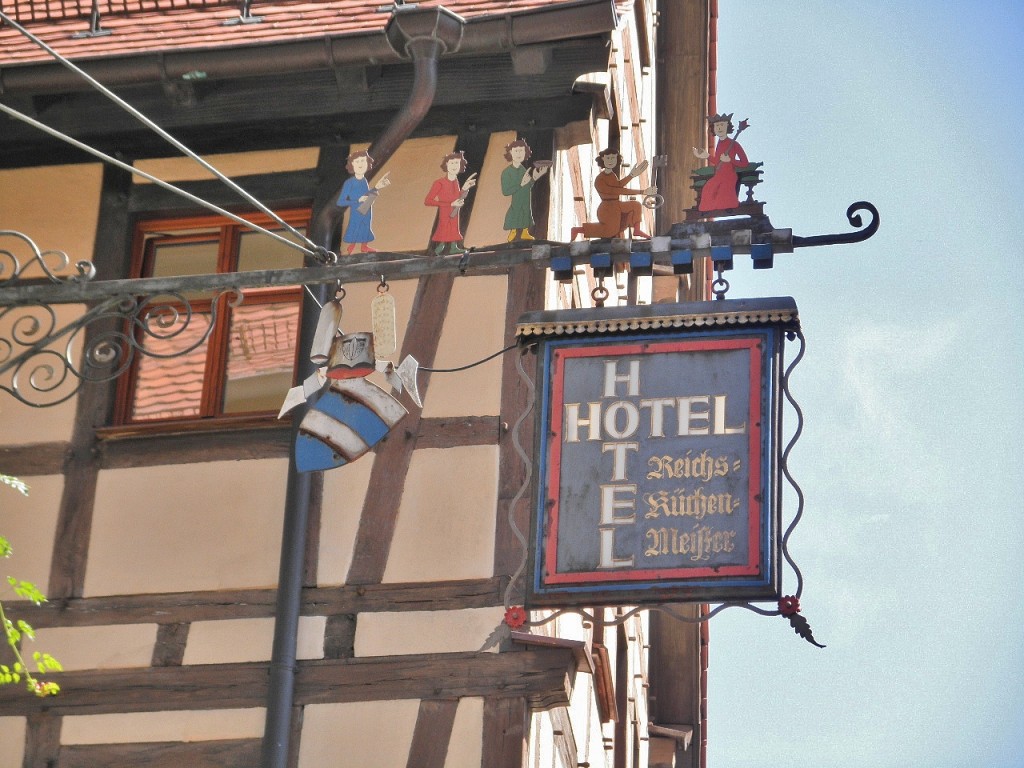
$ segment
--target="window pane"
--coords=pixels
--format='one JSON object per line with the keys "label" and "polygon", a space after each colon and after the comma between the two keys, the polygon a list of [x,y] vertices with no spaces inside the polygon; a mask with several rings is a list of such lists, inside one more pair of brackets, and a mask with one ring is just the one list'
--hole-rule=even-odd
{"label": "window pane", "polygon": [[278,411],[292,382],[299,323],[299,304],[295,301],[246,305],[233,308],[223,412],[236,413],[258,411]]}
{"label": "window pane", "polygon": [[[303,264],[303,253],[261,233],[249,231],[240,233],[238,271],[300,268]],[[299,242],[298,238],[280,229],[275,232],[294,242]]]}
{"label": "window pane", "polygon": [[[219,239],[194,242],[159,241],[154,244],[152,254],[151,273],[152,277],[164,277],[209,274],[214,274],[218,272]],[[216,292],[212,290],[204,291],[185,291],[181,293],[188,301],[203,298],[212,298]],[[219,236],[214,232],[213,237]]]}
{"label": "window pane", "polygon": [[216,273],[218,262],[218,239],[199,242],[158,242],[154,244],[151,276],[158,277]]}
{"label": "window pane", "polygon": [[[197,417],[201,416],[201,404],[206,363],[207,341],[199,343],[210,325],[210,315],[206,313],[193,314],[189,323],[182,316],[163,327],[159,325],[155,315],[148,316],[152,334],[144,334],[141,344],[148,354],[137,352],[139,363],[132,414],[132,420],[142,420]],[[150,355],[172,355],[197,344],[195,349],[183,355],[165,358]]]}

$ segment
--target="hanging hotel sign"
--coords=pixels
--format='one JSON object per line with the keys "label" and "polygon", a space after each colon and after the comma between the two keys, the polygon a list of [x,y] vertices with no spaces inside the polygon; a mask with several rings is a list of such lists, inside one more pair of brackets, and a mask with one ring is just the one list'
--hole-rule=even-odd
{"label": "hanging hotel sign", "polygon": [[583,605],[774,599],[779,598],[780,496],[779,470],[780,368],[785,333],[798,327],[796,304],[790,298],[530,313],[519,320],[519,339],[537,342],[542,394],[539,407],[537,494],[533,526],[529,603],[537,605]]}

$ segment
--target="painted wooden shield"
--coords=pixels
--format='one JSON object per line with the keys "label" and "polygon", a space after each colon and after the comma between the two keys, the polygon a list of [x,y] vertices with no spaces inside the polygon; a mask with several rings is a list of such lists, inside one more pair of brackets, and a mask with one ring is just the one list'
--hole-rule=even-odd
{"label": "painted wooden shield", "polygon": [[376,385],[364,378],[332,380],[329,387],[305,415],[300,424],[295,451],[296,468],[301,472],[325,470],[341,466],[355,460],[374,447],[407,412],[400,402]]}

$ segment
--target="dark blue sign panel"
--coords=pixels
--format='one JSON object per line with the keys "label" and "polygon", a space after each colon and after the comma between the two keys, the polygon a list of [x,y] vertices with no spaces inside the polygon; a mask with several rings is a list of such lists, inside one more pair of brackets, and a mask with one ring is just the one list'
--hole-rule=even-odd
{"label": "dark blue sign panel", "polygon": [[690,330],[680,333],[620,334],[548,339],[539,344],[543,379],[539,480],[530,601],[548,605],[778,599],[776,546],[778,511],[776,473],[777,369],[783,331],[768,325],[739,331],[731,328]]}

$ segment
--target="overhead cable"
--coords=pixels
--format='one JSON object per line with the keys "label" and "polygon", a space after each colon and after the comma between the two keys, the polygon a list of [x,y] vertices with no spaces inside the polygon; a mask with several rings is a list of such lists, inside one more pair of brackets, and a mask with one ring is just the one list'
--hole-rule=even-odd
{"label": "overhead cable", "polygon": [[200,165],[265,214],[313,249],[317,246],[302,232],[291,225],[229,178],[131,105],[119,97],[91,76],[0,10],[1,19],[41,48],[60,63],[78,75],[112,101]]}
{"label": "overhead cable", "polygon": [[46,133],[113,165],[146,179],[171,192],[181,196],[213,212],[228,218],[249,228],[271,237],[288,246],[315,256],[317,252],[283,236],[276,232],[269,230],[217,206],[129,164],[124,162],[48,126],[0,102],[0,110],[15,119],[28,124]]}

